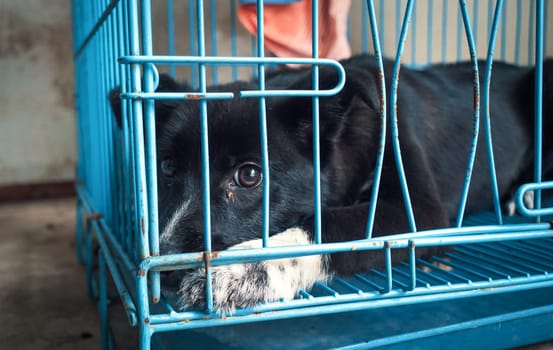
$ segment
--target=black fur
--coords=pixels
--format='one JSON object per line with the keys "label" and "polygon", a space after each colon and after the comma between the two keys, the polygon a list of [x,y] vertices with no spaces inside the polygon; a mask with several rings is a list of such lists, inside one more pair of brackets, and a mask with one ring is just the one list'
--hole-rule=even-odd
{"label": "black fur", "polygon": [[[404,165],[418,230],[449,226],[457,212],[473,130],[473,77],[470,63],[434,65],[422,70],[401,69],[398,100],[399,135]],[[368,203],[381,128],[380,101],[376,60],[371,56],[358,56],[343,62],[347,76],[345,88],[337,96],[320,99],[320,120],[323,226],[323,242],[333,242],[362,239],[365,231]],[[255,176],[255,166],[261,167],[258,103],[256,99],[236,98],[208,102],[212,243],[213,250],[221,250],[260,237],[262,225],[262,185],[245,188],[236,183],[235,173],[244,165],[245,176]],[[199,115],[199,101],[156,102],[159,207],[162,254],[203,250]],[[274,235],[292,227],[302,227],[311,235],[313,228],[312,98],[298,97],[274,97],[266,100],[270,170],[270,234]],[[533,70],[495,62],[491,90],[492,134],[500,195],[506,200],[517,184],[526,179],[533,163]],[[389,124],[384,164],[374,230],[375,236],[409,231],[392,150]],[[482,127],[466,213],[491,208],[491,194]],[[383,265],[382,252],[332,254],[328,264],[331,273],[348,274]],[[304,68],[277,73],[267,78],[267,88],[311,89],[311,69]],[[544,136],[552,132],[553,61],[546,61],[544,67]],[[208,90],[237,92],[258,88],[255,82],[236,82],[213,87]],[[191,91],[188,86],[175,83],[170,77],[162,76],[159,91]],[[320,68],[320,84],[322,89],[334,86],[337,79],[335,71]],[[544,141],[544,172],[551,172],[553,141],[546,137]],[[187,272],[179,271],[167,276],[165,288],[178,287]],[[109,96],[120,121],[120,103],[116,91]],[[441,254],[441,248],[416,249],[418,255]],[[407,258],[407,252],[396,250],[392,255],[394,264]],[[389,88],[392,63],[385,60],[385,74]],[[233,304],[250,307],[256,301]],[[259,284],[266,283],[266,275],[262,274]],[[480,64],[481,76],[485,67]]]}

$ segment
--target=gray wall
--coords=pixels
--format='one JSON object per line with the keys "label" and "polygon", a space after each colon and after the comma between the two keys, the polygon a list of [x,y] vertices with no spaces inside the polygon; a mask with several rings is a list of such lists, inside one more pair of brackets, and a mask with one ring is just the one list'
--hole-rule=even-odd
{"label": "gray wall", "polygon": [[73,178],[76,154],[73,100],[73,74],[71,50],[70,0],[0,0],[0,185],[33,182],[48,182]]}

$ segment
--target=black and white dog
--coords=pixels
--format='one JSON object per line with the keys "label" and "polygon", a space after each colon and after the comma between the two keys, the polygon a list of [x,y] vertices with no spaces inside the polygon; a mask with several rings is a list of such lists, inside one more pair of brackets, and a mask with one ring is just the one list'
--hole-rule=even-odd
{"label": "black and white dog", "polygon": [[[471,63],[435,65],[421,71],[402,67],[397,101],[400,145],[418,229],[447,227],[455,216],[462,188],[473,131],[473,76]],[[342,62],[346,72],[346,85],[337,96],[320,98],[320,128],[323,243],[363,239],[382,120],[377,63],[373,56],[357,56]],[[214,250],[261,247],[263,180],[257,98],[208,101],[212,244]],[[161,254],[204,251],[202,219],[199,107],[198,100],[156,101],[158,180]],[[312,99],[307,97],[274,97],[266,100],[270,173],[270,246],[309,244],[313,238]],[[383,265],[383,252],[369,251],[285,259],[244,264],[211,267],[215,311],[225,312],[283,298],[293,298],[298,291],[328,278],[333,274],[351,274]],[[526,180],[533,163],[534,70],[495,62],[491,87],[492,138],[501,199],[507,200],[516,186]],[[388,134],[374,229],[374,236],[405,232],[409,229],[390,141]],[[163,288],[178,292],[185,308],[205,305],[205,273],[203,269],[168,272],[163,281]],[[490,208],[492,200],[485,146],[482,137],[479,144],[468,200],[467,213]],[[268,77],[266,83],[268,89],[310,89],[312,71],[308,68],[283,71]],[[553,61],[546,61],[544,67],[544,136],[552,132]],[[237,97],[239,91],[257,89],[256,82],[236,82],[212,87],[208,91],[232,91]],[[158,90],[163,92],[192,91],[190,87],[162,74]],[[333,70],[320,68],[320,89],[336,86],[337,73]],[[544,137],[544,171],[553,169],[553,138]],[[111,93],[111,100],[117,119],[121,119],[118,89]],[[417,249],[417,256],[440,254],[444,248]],[[407,259],[407,251],[393,250],[393,263]],[[392,62],[385,61],[385,77],[391,77]]]}

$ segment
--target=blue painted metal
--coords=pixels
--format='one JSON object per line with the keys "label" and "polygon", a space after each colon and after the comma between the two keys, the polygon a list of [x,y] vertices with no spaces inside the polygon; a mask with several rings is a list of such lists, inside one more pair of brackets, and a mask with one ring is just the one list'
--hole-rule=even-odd
{"label": "blue painted metal", "polygon": [[[482,107],[484,111],[484,130],[486,137],[486,145],[488,164],[490,175],[490,182],[492,190],[492,195],[495,213],[498,224],[502,224],[502,211],[495,167],[491,129],[490,102],[490,94],[492,67],[499,20],[502,13],[503,5],[503,0],[497,0],[496,5],[495,12],[493,17],[488,45],[488,51],[486,59],[486,64],[483,90],[482,97]],[[505,18],[505,14],[503,14],[503,18]]]}
{"label": "blue painted metal", "polygon": [[[543,140],[543,127],[542,123],[543,115],[543,66],[544,52],[543,48],[544,42],[544,0],[536,2],[536,8],[535,47],[535,85],[534,89],[535,93],[534,106],[535,123],[534,130],[534,153],[535,157],[534,164],[534,182],[538,183],[542,181],[542,158],[543,152],[542,148]],[[536,187],[534,195],[534,213],[539,212],[542,204],[542,193],[540,187]],[[540,215],[536,219],[540,222]]]}
{"label": "blue painted metal", "polygon": [[394,152],[394,156],[398,173],[401,189],[403,195],[405,208],[410,230],[414,232],[417,230],[410,197],[400,149],[399,138],[397,107],[397,97],[399,73],[404,46],[414,3],[414,0],[408,0],[405,11],[404,20],[401,29],[392,75],[390,103],[390,112],[391,130],[392,144]]}
{"label": "blue painted metal", "polygon": [[473,131],[473,137],[469,155],[469,158],[459,206],[456,222],[457,228],[462,226],[464,214],[466,206],[472,173],[475,161],[478,139],[480,123],[480,86],[478,62],[478,57],[473,33],[470,24],[469,16],[466,6],[466,1],[460,0],[459,3],[469,49],[473,72],[474,98]]}
{"label": "blue painted metal", "polygon": [[375,56],[377,61],[377,65],[380,72],[379,80],[380,114],[381,132],[380,141],[378,147],[377,155],[374,173],[374,180],[370,200],[366,232],[366,238],[370,238],[373,232],[377,201],[383,164],[386,139],[387,119],[387,103],[386,88],[381,45],[380,42],[380,37],[376,20],[373,0],[367,0],[367,8],[369,12],[369,18],[374,51]]}
{"label": "blue painted metal", "polygon": [[516,205],[521,214],[526,216],[533,217],[538,217],[545,215],[549,215],[553,214],[553,208],[541,208],[541,206],[534,206],[534,208],[528,208],[524,202],[524,194],[529,191],[535,191],[534,195],[540,191],[546,189],[553,189],[553,181],[544,181],[546,182],[528,183],[523,185],[519,187],[515,196]]}
{"label": "blue painted metal", "polygon": [[[207,111],[207,101],[204,99],[200,99],[200,123],[201,145],[202,181],[202,196],[203,212],[204,246],[207,253],[211,252],[211,218],[210,201],[211,197],[210,192],[210,180],[208,128]],[[198,57],[205,57],[205,32],[203,2],[199,0],[196,4],[196,18],[198,38]],[[213,308],[213,303],[211,270],[206,266],[206,306],[210,312]],[[199,91],[201,95],[207,93],[206,66],[200,62],[199,67]]]}
{"label": "blue painted metal", "polygon": [[[313,165],[314,211],[314,242],[319,245],[322,241],[322,227],[321,223],[322,217],[321,198],[321,175],[320,152],[320,134],[319,111],[319,100],[318,96],[312,96],[312,112],[313,146]],[[319,24],[317,19],[312,22],[312,58],[316,60],[319,56]],[[312,87],[313,91],[319,91],[319,67],[314,64],[312,74]],[[318,0],[313,0],[311,8],[311,18],[319,18],[319,5]]]}
{"label": "blue painted metal", "polygon": [[[489,110],[489,89],[495,40],[503,1],[497,1],[493,21],[488,24],[490,40],[483,89],[480,93],[475,40],[478,19],[473,4],[473,21],[469,20],[465,2],[460,0],[459,39],[464,25],[475,78],[474,131],[464,187],[456,227],[416,232],[413,215],[411,232],[381,237],[372,237],[386,138],[386,109],[390,100],[392,133],[395,154],[401,165],[395,105],[397,89],[401,89],[399,67],[409,20],[414,14],[414,1],[379,2],[378,17],[372,0],[363,5],[364,26],[370,26],[376,63],[380,68],[379,89],[382,129],[373,180],[366,239],[351,242],[321,243],[320,162],[318,115],[319,99],[339,93],[347,80],[343,67],[336,61],[318,57],[318,40],[313,40],[311,58],[264,57],[263,23],[259,23],[252,57],[241,57],[235,38],[231,42],[231,57],[219,56],[214,38],[216,1],[211,0],[208,23],[211,36],[210,56],[206,56],[204,1],[189,1],[188,21],[190,46],[188,55],[176,56],[174,46],[176,28],[173,20],[174,0],[167,1],[169,55],[159,55],[154,49],[150,0],[117,0],[98,2],[73,0],[74,50],[79,147],[76,250],[78,259],[85,263],[89,297],[98,302],[104,348],[113,348],[113,338],[108,326],[107,308],[110,297],[107,284],[108,272],[121,299],[130,324],[138,327],[140,349],[161,346],[161,338],[185,329],[184,342],[210,327],[221,326],[216,332],[276,332],[276,324],[292,332],[307,322],[315,322],[312,329],[323,329],[335,320],[329,336],[316,338],[322,345],[315,348],[390,348],[416,344],[430,347],[471,334],[483,346],[487,335],[502,335],[493,345],[515,345],[544,340],[551,336],[551,292],[553,285],[553,230],[549,223],[532,222],[533,218],[553,215],[553,208],[540,205],[539,192],[553,188],[553,182],[542,182],[540,164],[536,165],[534,182],[521,186],[515,197],[518,210],[523,216],[503,217],[495,194],[495,212],[464,218],[464,204],[468,191],[478,135],[480,97],[486,116],[483,120],[490,164],[491,184],[495,183]],[[264,99],[275,96],[305,96],[313,99],[316,241],[321,244],[292,247],[277,247],[211,252],[207,110],[211,99],[254,98],[258,101],[264,177],[265,224],[260,236],[267,242],[269,217],[269,168]],[[172,295],[160,293],[160,271],[190,268],[207,268],[208,277],[214,266],[353,250],[384,251],[385,268],[317,284],[311,290],[302,290],[294,300],[272,302],[222,316],[213,313],[211,283],[206,286],[207,310],[179,311]],[[159,256],[156,180],[155,123],[154,102],[159,99],[199,99],[202,146],[204,227],[206,251]],[[527,21],[536,30],[529,34],[530,59],[536,61],[536,134],[542,135],[541,84],[546,2],[533,0],[531,16]],[[301,64],[313,66],[312,90],[265,90],[265,71],[269,65]],[[242,91],[236,96],[230,92],[208,92],[206,70],[212,68],[212,80],[217,81],[219,67],[231,67],[234,79],[242,66],[253,67],[259,90]],[[385,93],[381,39],[395,43],[384,31],[384,6],[395,6],[397,32],[399,38],[390,96]],[[389,311],[394,308],[399,311],[398,323],[408,315],[443,313],[454,317],[470,309],[475,311],[463,318],[452,318],[448,325],[421,318],[390,331],[381,329],[370,334],[365,327],[356,334],[355,326],[368,325],[375,329],[373,319],[384,318],[393,323]],[[170,93],[155,93],[159,78],[158,69],[166,66],[174,76],[179,65],[189,69],[195,90]],[[106,97],[111,88],[121,85],[122,129],[116,129]],[[455,249],[446,256],[416,259],[415,251],[423,246],[455,245]],[[330,67],[338,72],[337,86],[324,90],[319,89],[318,70],[320,66]],[[520,46],[522,28],[526,23],[520,14],[524,3],[518,0],[515,40]],[[398,249],[408,249],[409,260],[392,267],[391,259]],[[538,205],[528,209],[523,200],[524,193],[531,190],[538,192]],[[267,347],[286,344],[288,340],[279,336],[264,338]],[[431,60],[434,45],[430,32],[427,36],[426,56]],[[446,60],[447,35],[444,28],[441,39],[442,60]],[[406,178],[402,175],[407,211],[411,211]],[[443,1],[442,22],[448,22],[447,1]],[[541,159],[541,136],[535,144],[536,158]],[[257,0],[257,16],[263,18],[263,1]],[[318,2],[314,0],[311,17],[319,17]],[[427,15],[431,19],[436,1],[430,1]],[[318,21],[313,21],[312,34],[318,37]],[[526,322],[539,322],[546,327],[529,327]],[[296,341],[310,337],[310,332],[302,332],[304,337],[291,337]],[[502,21],[501,41],[504,48],[505,25]],[[236,3],[231,1],[231,15],[236,16]],[[236,22],[233,18],[231,33],[236,37]],[[238,335],[240,344],[246,344],[248,338]],[[515,52],[515,61],[520,60],[520,47]],[[411,61],[420,60],[412,49]],[[473,302],[487,307],[466,307]],[[94,251],[94,240],[100,247],[99,254]],[[509,342],[515,333],[519,342]],[[520,295],[535,296],[526,301]],[[412,36],[413,43],[422,43]]]}
{"label": "blue painted metal", "polygon": [[[514,347],[517,340],[511,338],[514,332],[510,323],[516,320],[524,319],[526,325],[519,333],[528,337],[528,333],[533,333],[532,329],[535,325],[550,322],[553,306],[544,306],[528,310],[514,312],[497,316],[492,316],[427,330],[413,332],[347,346],[338,348],[344,350],[371,349],[381,348],[390,349],[403,349],[413,346],[428,348],[441,344],[450,349],[483,348],[491,349],[495,348]],[[463,340],[462,344],[450,341],[451,335],[463,331]],[[441,337],[442,341],[436,341],[437,337]]]}
{"label": "blue painted metal", "polygon": [[[172,64],[184,66],[194,64],[217,65],[245,65],[272,64],[322,65],[331,67],[337,71],[338,75],[338,80],[335,87],[327,90],[320,90],[316,91],[310,90],[249,90],[240,92],[240,97],[300,96],[304,97],[321,96],[331,96],[336,94],[343,88],[345,81],[345,72],[342,66],[336,60],[317,58],[319,59],[307,58],[249,57],[225,57],[221,56],[217,57],[199,56],[169,56],[157,55],[153,56],[137,55],[131,56],[123,56],[118,59],[119,62],[125,64],[145,64],[149,63],[158,64]],[[209,93],[199,94],[195,90],[192,94],[176,93],[160,93],[150,94],[142,92],[129,92],[121,94],[123,98],[150,99],[158,97],[160,99],[176,99],[191,98],[195,99],[224,98],[233,98],[232,93]]]}
{"label": "blue painted metal", "polygon": [[[144,233],[148,236],[144,239],[149,242],[149,250],[148,254],[154,256],[159,255],[158,209],[157,206],[157,175],[156,168],[157,164],[156,147],[146,147],[145,152],[146,177],[148,212],[147,220],[143,226]],[[143,0],[141,3],[141,20],[142,50],[147,56],[153,53],[152,41],[151,6],[149,0]],[[155,145],[156,141],[155,137],[156,133],[154,100],[146,100],[143,102],[144,108],[144,113],[145,137],[144,142],[148,145]],[[158,74],[153,65],[149,64],[144,66],[143,70],[144,91],[149,92],[154,92]],[[160,276],[158,272],[153,272],[151,275],[152,301],[157,302],[160,297]]]}

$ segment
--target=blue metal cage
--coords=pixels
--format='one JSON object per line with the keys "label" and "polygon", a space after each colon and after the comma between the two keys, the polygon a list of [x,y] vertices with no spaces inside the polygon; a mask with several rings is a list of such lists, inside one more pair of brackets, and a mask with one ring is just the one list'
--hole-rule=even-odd
{"label": "blue metal cage", "polygon": [[[77,227],[77,257],[86,267],[89,296],[98,301],[104,348],[114,347],[107,311],[109,275],[124,306],[130,324],[139,328],[139,349],[170,348],[172,343],[193,348],[363,348],[503,348],[553,339],[553,231],[549,222],[553,209],[545,193],[553,187],[553,182],[542,180],[542,60],[553,52],[547,36],[553,29],[547,18],[553,10],[548,0],[466,1],[429,0],[365,1],[353,2],[348,34],[354,52],[372,52],[382,70],[382,56],[395,58],[390,97],[386,95],[383,76],[380,93],[391,106],[389,116],[381,109],[393,134],[393,146],[411,232],[390,236],[371,237],[383,155],[378,154],[366,240],[336,243],[321,243],[320,165],[318,144],[318,98],[339,93],[346,76],[338,61],[318,57],[318,40],[312,40],[312,58],[282,58],[265,56],[263,22],[259,23],[255,37],[247,38],[235,20],[239,1],[108,0],[86,1],[72,0],[79,145]],[[264,177],[264,229],[259,234],[265,248],[219,251],[206,264],[205,255],[211,253],[209,214],[204,218],[206,252],[159,255],[154,101],[164,99],[198,99],[200,103],[204,212],[210,213],[207,108],[208,100],[235,98],[232,92],[208,92],[207,85],[256,76],[259,89],[239,92],[241,98],[258,98]],[[407,178],[403,172],[395,105],[400,63],[415,65],[471,59],[475,78],[474,135],[456,221],[447,229],[418,231],[412,211]],[[222,316],[212,312],[212,292],[209,282],[206,288],[207,310],[178,311],[160,289],[160,270],[204,267],[209,275],[211,266],[355,250],[383,250],[387,258],[395,248],[411,249],[411,259],[396,267],[388,263],[385,269],[316,284],[312,290],[302,291],[296,299],[265,304]],[[521,187],[514,198],[521,215],[504,217],[496,189],[494,211],[465,218],[465,209],[479,133],[484,133],[490,165],[490,182],[495,183],[488,97],[493,58],[536,67],[535,129],[536,133],[534,181]],[[269,206],[269,171],[264,98],[287,95],[309,96],[313,99],[316,239],[313,245],[281,248],[267,247]],[[265,90],[265,73],[277,65],[301,64],[314,66],[313,90]],[[179,93],[156,92],[160,71],[188,80],[196,90]],[[456,245],[452,253],[427,261],[414,258],[415,246]],[[121,85],[122,129],[117,129],[107,98],[110,90]],[[329,90],[318,89],[318,70],[323,65],[337,71],[339,82]],[[527,191],[535,191],[535,208],[526,208],[523,198]],[[477,58],[487,59],[486,72],[478,71]],[[263,18],[263,1],[257,0],[257,18]],[[318,0],[313,0],[312,19],[318,18]],[[318,21],[313,19],[312,36],[318,38]],[[217,35],[223,31],[230,41],[224,44]],[[223,15],[229,27],[220,28]],[[381,144],[386,142],[383,130]]]}

